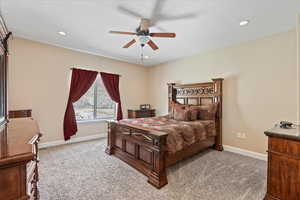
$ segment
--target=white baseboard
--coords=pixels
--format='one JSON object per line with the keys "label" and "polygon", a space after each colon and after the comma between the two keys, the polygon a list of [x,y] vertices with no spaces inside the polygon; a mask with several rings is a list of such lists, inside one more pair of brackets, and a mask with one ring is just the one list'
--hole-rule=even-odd
{"label": "white baseboard", "polygon": [[60,140],[55,141],[51,142],[40,143],[39,145],[39,149],[47,148],[52,147],[68,144],[81,142],[88,141],[101,138],[105,138],[107,134],[105,133],[101,133],[103,134],[99,134],[88,136],[72,138],[69,140],[68,141]]}
{"label": "white baseboard", "polygon": [[243,149],[242,149],[235,147],[227,145],[223,145],[225,151],[227,151],[239,154],[250,157],[255,158],[261,160],[267,161],[267,154],[264,154],[251,151]]}
{"label": "white baseboard", "polygon": [[[88,136],[73,138],[67,141],[61,140],[51,142],[41,143],[39,145],[39,149],[47,148],[52,147],[68,144],[81,142],[88,141],[101,138],[104,138],[108,135],[105,133],[101,133],[103,134],[99,134]],[[267,155],[239,148],[227,145],[223,145],[225,151],[231,152],[254,158],[261,160],[267,160]]]}

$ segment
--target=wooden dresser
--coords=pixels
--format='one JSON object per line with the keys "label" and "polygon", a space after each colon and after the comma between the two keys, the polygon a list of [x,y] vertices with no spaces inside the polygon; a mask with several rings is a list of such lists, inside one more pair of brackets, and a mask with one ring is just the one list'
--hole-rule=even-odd
{"label": "wooden dresser", "polygon": [[267,193],[264,200],[300,200],[300,130],[299,125],[293,129],[282,129],[277,126],[274,128],[265,132],[268,137],[268,166],[267,189]]}
{"label": "wooden dresser", "polygon": [[39,199],[38,187],[37,186],[39,178],[38,173],[38,143],[41,135],[36,121],[31,118],[20,118],[16,119],[10,119],[6,129],[5,126],[0,132],[0,200],[35,200]]}
{"label": "wooden dresser", "polygon": [[128,117],[129,119],[134,118],[139,118],[154,117],[155,115],[155,109],[149,109],[147,110],[128,110]]}

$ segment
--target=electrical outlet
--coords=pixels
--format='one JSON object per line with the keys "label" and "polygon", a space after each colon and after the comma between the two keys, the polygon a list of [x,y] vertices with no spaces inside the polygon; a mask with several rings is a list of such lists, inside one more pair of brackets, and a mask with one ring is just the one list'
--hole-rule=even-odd
{"label": "electrical outlet", "polygon": [[241,133],[241,138],[245,139],[246,137],[246,133]]}
{"label": "electrical outlet", "polygon": [[241,132],[237,132],[236,137],[241,139],[245,139],[247,137],[246,134],[246,133]]}

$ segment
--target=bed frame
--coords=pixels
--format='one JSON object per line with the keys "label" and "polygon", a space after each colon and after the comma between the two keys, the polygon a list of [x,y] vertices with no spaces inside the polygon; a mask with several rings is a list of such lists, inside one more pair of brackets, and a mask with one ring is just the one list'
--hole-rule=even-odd
{"label": "bed frame", "polygon": [[217,135],[200,142],[195,143],[188,148],[170,155],[166,150],[166,143],[167,133],[153,130],[132,125],[125,125],[121,124],[116,121],[108,121],[108,142],[105,152],[110,155],[114,155],[127,163],[148,177],[148,182],[157,188],[161,188],[167,184],[166,168],[169,166],[174,164],[199,152],[204,149],[211,147],[219,151],[223,151],[222,140],[222,78],[212,79],[212,82],[191,84],[180,85],[173,83],[168,83],[168,92],[169,112],[170,110],[170,104],[172,101],[176,101],[182,104],[197,105],[205,105],[213,103],[218,103],[219,108],[215,119]]}

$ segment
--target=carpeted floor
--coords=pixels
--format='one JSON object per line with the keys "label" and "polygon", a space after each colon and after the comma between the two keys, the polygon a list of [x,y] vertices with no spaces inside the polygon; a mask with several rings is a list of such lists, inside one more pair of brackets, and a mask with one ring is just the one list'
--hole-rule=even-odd
{"label": "carpeted floor", "polygon": [[262,200],[265,192],[266,184],[266,162],[227,152],[219,152],[212,150],[208,150],[195,156],[183,161],[168,169],[168,178],[169,184],[162,189],[158,190],[147,183],[147,178],[120,160],[104,153],[106,139],[67,145],[46,149],[40,151],[40,182],[39,186],[40,190],[41,200]]}

